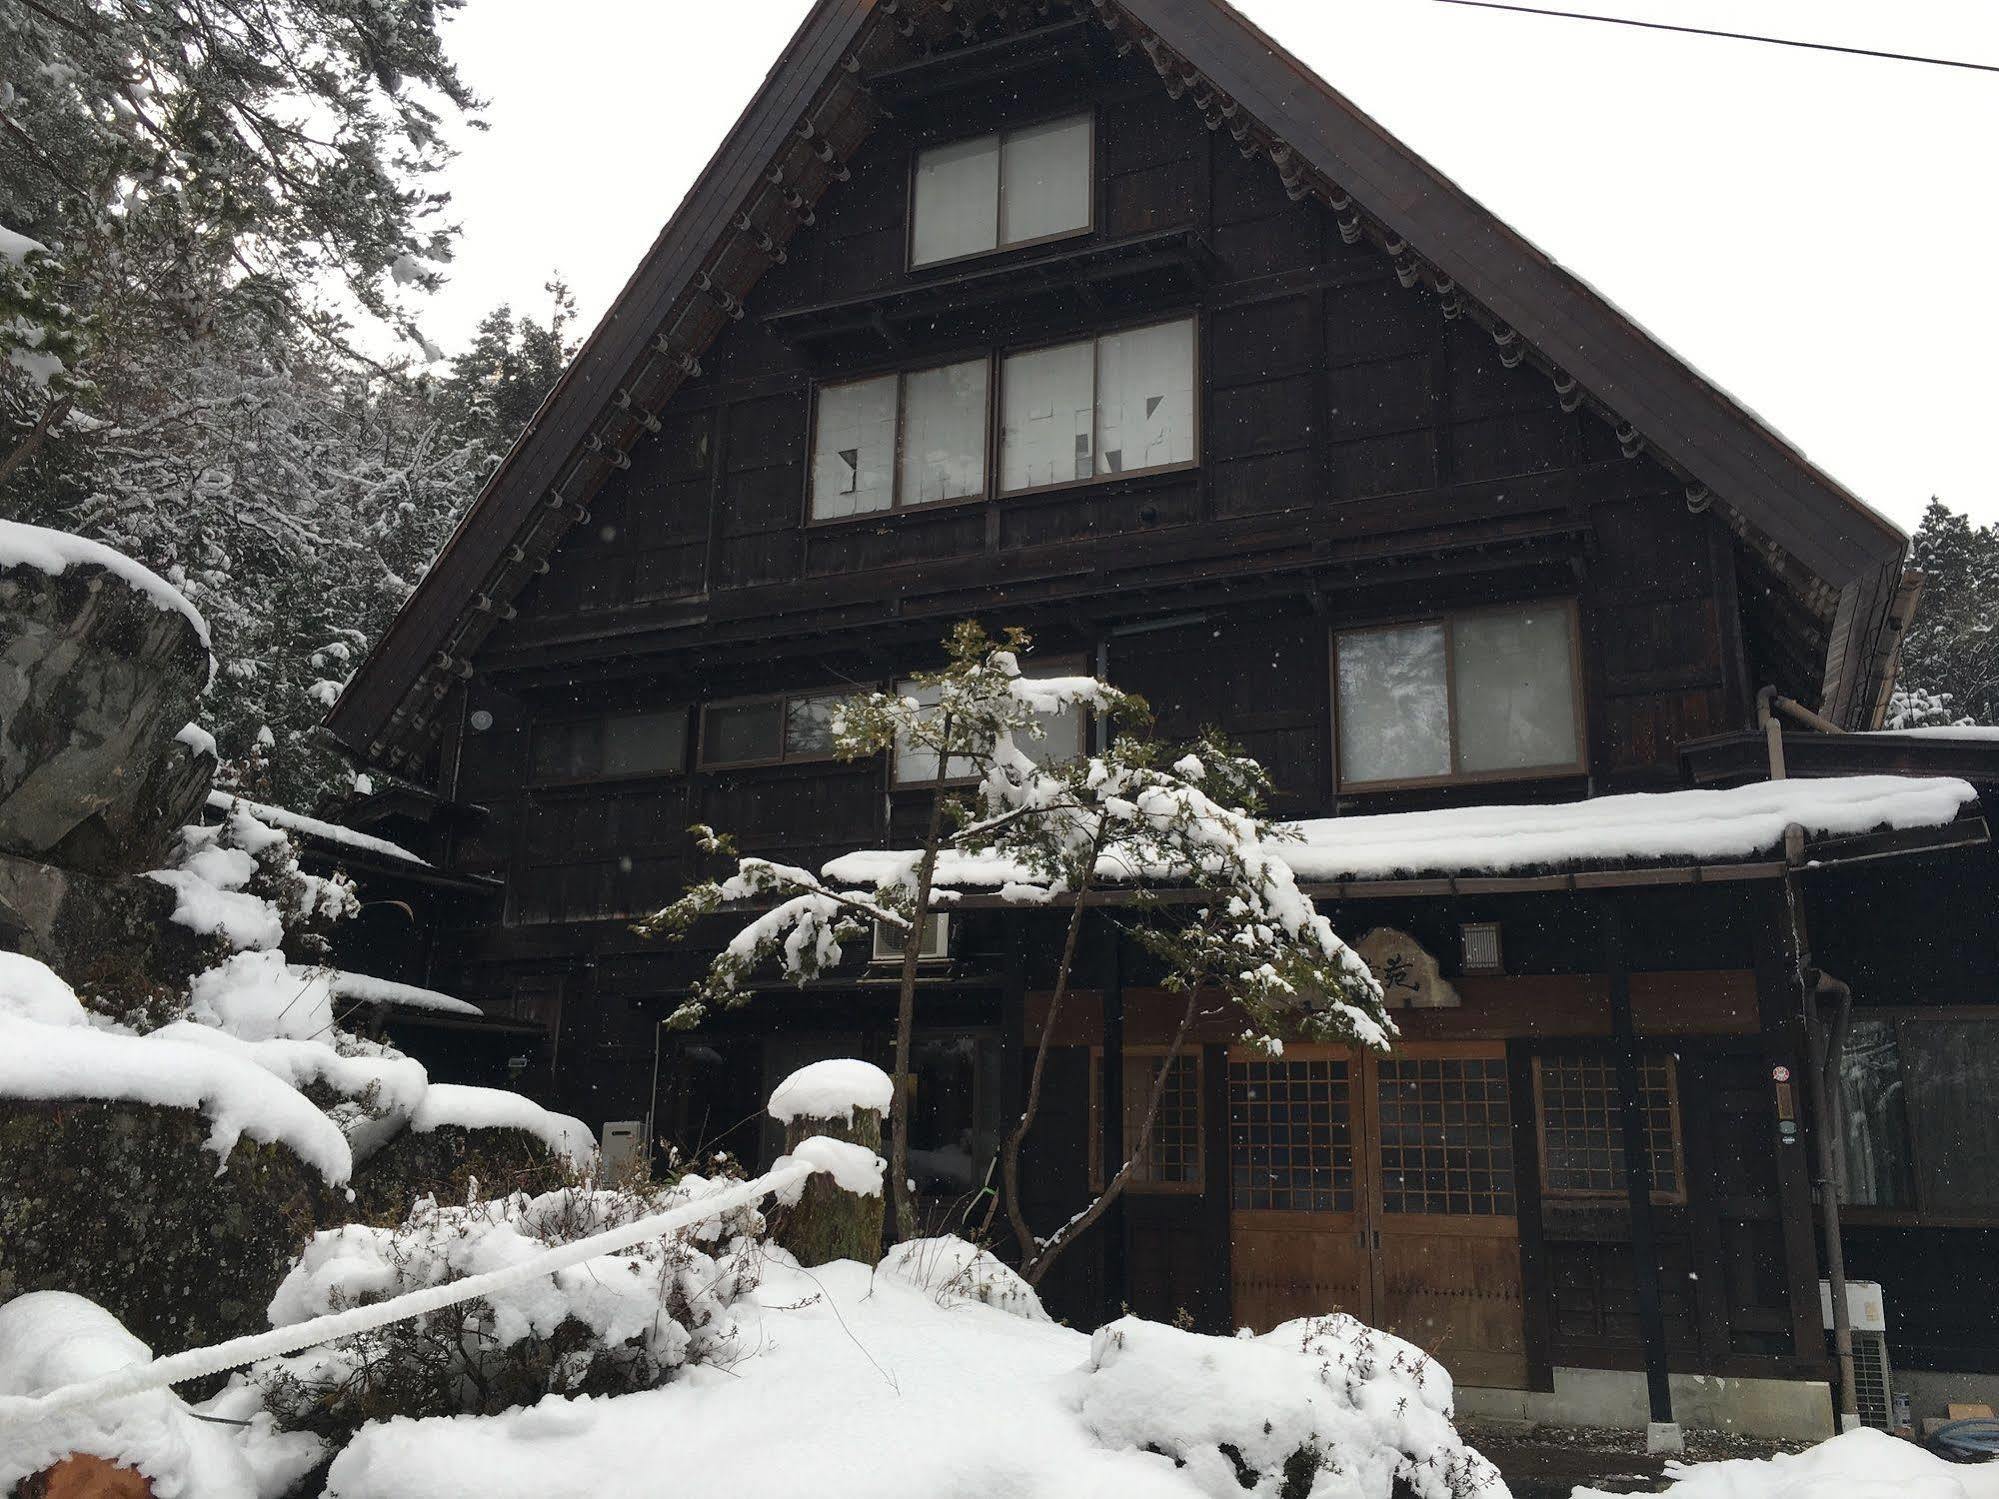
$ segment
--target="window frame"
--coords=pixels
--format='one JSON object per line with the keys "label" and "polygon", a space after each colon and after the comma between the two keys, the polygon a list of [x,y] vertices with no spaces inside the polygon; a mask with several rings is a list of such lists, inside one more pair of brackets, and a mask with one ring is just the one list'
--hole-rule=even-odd
{"label": "window frame", "polygon": [[[1615,1076],[1616,1056],[1602,1051],[1564,1051],[1558,1054],[1536,1055],[1532,1058],[1532,1098],[1537,1160],[1536,1179],[1542,1199],[1569,1202],[1623,1202],[1628,1196],[1628,1187],[1594,1188],[1562,1187],[1550,1185],[1543,1078],[1544,1062],[1559,1065],[1590,1064],[1608,1067]],[[1670,1050],[1647,1053],[1639,1065],[1652,1058],[1664,1064],[1676,1190],[1667,1192],[1654,1185],[1648,1196],[1656,1206],[1685,1206],[1689,1200],[1683,1115],[1678,1084],[1678,1059]],[[1615,1148],[1622,1150],[1621,1115],[1612,1116]]]}
{"label": "window frame", "polygon": [[[689,774],[693,748],[687,737],[692,728],[691,702],[680,701],[652,707],[585,712],[576,711],[553,715],[532,717],[527,724],[524,787],[533,790],[572,788],[678,778]],[[569,727],[589,723],[603,724],[612,719],[674,713],[681,715],[682,742],[679,768],[573,776],[542,777],[535,770],[535,737],[544,728]]]}
{"label": "window frame", "polygon": [[[1100,197],[1098,137],[1100,121],[1095,106],[1059,109],[984,130],[948,134],[917,142],[910,152],[906,168],[904,262],[905,273],[923,274],[1010,252],[1048,245],[1095,234],[1100,220]],[[1005,219],[1005,147],[1008,136],[1072,119],[1088,122],[1085,175],[1088,186],[1088,214],[1084,225],[1032,238],[1009,242],[999,239]],[[990,135],[996,139],[995,246],[919,263],[915,256],[916,218],[916,191],[922,156],[927,152]]]}
{"label": "window frame", "polygon": [[[1205,387],[1202,375],[1205,352],[1203,316],[1199,307],[1188,306],[1097,326],[1081,338],[1073,335],[1018,343],[994,342],[958,350],[914,365],[865,368],[810,383],[801,522],[808,529],[882,525],[903,514],[1053,495],[1093,486],[1154,479],[1199,470],[1205,458]],[[1084,343],[1092,344],[1093,467],[1098,362],[1093,348],[1101,339],[1181,322],[1191,324],[1192,457],[1184,462],[1092,475],[1013,490],[1002,489],[998,470],[1002,454],[1003,384],[1004,363],[1009,357]],[[978,493],[944,499],[903,503],[900,498],[903,445],[903,393],[906,377],[981,359],[987,362],[987,384],[983,486]],[[813,513],[813,476],[822,390],[889,377],[897,378],[895,446],[891,505],[886,509],[823,518]]]}
{"label": "window frame", "polygon": [[[976,785],[982,778],[979,774],[944,778],[940,783],[936,778],[904,779],[899,770],[900,747],[893,745],[888,749],[890,793],[920,791],[939,786],[948,789]],[[1038,661],[1031,657],[1020,674],[1023,679],[1034,680],[1040,677],[1092,674],[1087,653],[1076,652]],[[1091,720],[1089,709],[1080,707],[1075,712],[1078,743],[1076,757],[1089,753]],[[890,682],[890,691],[901,693],[905,683],[912,683],[912,676],[898,676]]]}
{"label": "window frame", "polygon": [[[1586,680],[1582,651],[1582,635],[1579,602],[1572,594],[1454,610],[1415,613],[1331,629],[1328,661],[1331,726],[1329,743],[1336,796],[1371,794],[1416,789],[1555,779],[1586,775],[1590,768]],[[1341,641],[1347,637],[1436,624],[1444,630],[1445,699],[1451,764],[1457,765],[1460,747],[1454,622],[1482,616],[1519,613],[1554,606],[1563,607],[1569,619],[1571,702],[1577,755],[1573,762],[1469,772],[1454,769],[1444,775],[1347,780],[1342,766],[1340,668]]]}
{"label": "window frame", "polygon": [[[1052,494],[1098,484],[1186,472],[1200,468],[1205,450],[1202,317],[1196,308],[1126,321],[1097,328],[1083,337],[1068,336],[997,348],[990,385],[993,407],[990,429],[989,492],[1003,501]],[[1094,472],[1100,456],[1096,445],[1101,363],[1098,347],[1104,338],[1182,323],[1191,325],[1190,374],[1192,382],[1192,457],[1185,461],[1111,473]],[[1088,343],[1092,350],[1092,475],[1011,489],[1004,488],[1000,470],[1003,442],[1005,362],[1009,358]]]}
{"label": "window frame", "polygon": [[[792,700],[816,698],[844,698],[854,695],[854,689],[797,689],[714,699],[701,702],[694,758],[695,769],[702,772],[829,762],[839,758],[834,750],[808,753],[790,753],[785,742],[786,709]],[[712,760],[707,755],[709,740],[708,723],[711,710],[754,706],[772,702],[780,704],[780,729],[779,752],[778,756],[735,760]]]}
{"label": "window frame", "polygon": [[[1920,1168],[1924,1146],[1919,1125],[1911,1118],[1907,1124],[1908,1165],[1911,1175],[1911,1190],[1918,1202],[1915,1207],[1884,1207],[1850,1202],[1846,1199],[1847,1181],[1837,1183],[1841,1194],[1840,1213],[1843,1222],[1888,1227],[1945,1228],[1999,1228],[1999,1209],[1984,1213],[1932,1209],[1923,1203],[1923,1176]],[[1910,1073],[1902,1042],[1905,1025],[1925,1021],[1999,1024],[1999,1009],[1981,1005],[1891,1006],[1876,1005],[1853,1009],[1850,1018],[1887,1022],[1895,1028],[1897,1057],[1905,1090],[1916,1080]]]}
{"label": "window frame", "polygon": [[[1208,1113],[1203,1045],[1182,1045],[1174,1063],[1191,1062],[1194,1070],[1195,1133],[1195,1175],[1191,1181],[1160,1181],[1134,1173],[1124,1186],[1123,1192],[1163,1196],[1202,1196],[1206,1191]],[[1088,1169],[1091,1191],[1102,1192],[1108,1184],[1102,1156],[1103,1129],[1102,1110],[1104,1047],[1095,1044],[1089,1048]],[[1123,1047],[1125,1063],[1165,1056],[1170,1049],[1164,1044],[1136,1044]],[[1129,1156],[1129,1145],[1121,1125],[1120,1138]],[[1147,1170],[1152,1166],[1148,1155]]]}
{"label": "window frame", "polygon": [[[812,382],[805,462],[806,522],[808,526],[856,525],[872,521],[878,522],[901,513],[937,509],[986,501],[994,494],[993,464],[997,450],[994,431],[998,414],[997,385],[998,350],[990,345],[938,360]],[[906,391],[909,377],[981,361],[987,366],[982,443],[982,484],[975,494],[906,502],[901,498],[905,434]],[[815,510],[815,475],[821,396],[824,391],[886,379],[895,379],[893,450],[890,463],[890,504],[887,508],[837,516],[819,516]]]}

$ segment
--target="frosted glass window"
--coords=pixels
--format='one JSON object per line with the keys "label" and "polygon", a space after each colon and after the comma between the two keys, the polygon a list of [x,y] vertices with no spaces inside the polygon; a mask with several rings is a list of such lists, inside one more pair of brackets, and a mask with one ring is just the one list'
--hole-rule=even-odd
{"label": "frosted glass window", "polygon": [[1194,326],[1190,319],[1106,336],[1097,342],[1097,473],[1110,474],[1191,462],[1194,458]]}
{"label": "frosted glass window", "polygon": [[1002,145],[1001,242],[1012,245],[1088,227],[1091,217],[1091,121],[1086,115],[1008,132]]}
{"label": "frosted glass window", "polygon": [[907,375],[904,380],[899,504],[910,505],[984,494],[985,485],[986,424],[988,404],[988,360],[980,359]]}
{"label": "frosted glass window", "polygon": [[1406,627],[1356,632],[1341,636],[1338,646],[1338,724],[1341,782],[1346,783],[1410,780],[1446,776],[1451,772],[1451,757],[1445,627],[1441,624],[1420,624]]}
{"label": "frosted glass window", "polygon": [[912,199],[911,265],[919,267],[1087,229],[1092,221],[1092,120],[1087,114],[926,149],[918,154]]}
{"label": "frosted glass window", "polygon": [[915,177],[911,261],[918,266],[992,250],[998,245],[1000,138],[995,134],[928,149],[919,154]]}
{"label": "frosted glass window", "polygon": [[1549,607],[1514,612],[1470,614],[1452,621],[1459,770],[1464,773],[1570,765],[1579,759],[1575,713],[1571,614],[1566,607]]}
{"label": "frosted glass window", "polygon": [[1094,342],[1084,342],[1007,356],[1002,367],[1001,488],[1011,492],[1092,477],[1094,470]]}
{"label": "frosted glass window", "polygon": [[[912,743],[905,739],[898,741],[895,753],[895,778],[899,783],[919,785],[935,781],[937,777],[938,759],[936,751],[929,746]],[[934,686],[918,686],[912,681],[897,682],[896,690],[899,694],[916,699],[919,704],[932,705],[940,701],[941,689]],[[970,779],[978,774],[978,766],[974,757],[953,755],[946,774],[953,780]]]}
{"label": "frosted glass window", "polygon": [[821,520],[886,510],[893,504],[897,377],[893,375],[820,388],[818,392],[811,484],[812,515]]}

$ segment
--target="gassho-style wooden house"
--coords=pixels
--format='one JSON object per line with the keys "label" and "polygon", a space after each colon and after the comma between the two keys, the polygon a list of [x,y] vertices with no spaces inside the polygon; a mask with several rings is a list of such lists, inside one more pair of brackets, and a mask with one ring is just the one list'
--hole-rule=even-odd
{"label": "gassho-style wooden house", "polygon": [[[1343,1308],[1436,1350],[1459,1379],[1461,1410],[1593,1422],[1678,1418],[1793,1434],[1831,1430],[1836,1374],[1821,1313],[1824,1176],[1811,1057],[1843,1040],[1845,1272],[1884,1285],[1894,1380],[1924,1407],[1999,1375],[1999,1329],[1986,1271],[1999,1207],[1993,860],[1973,783],[1999,782],[1999,744],[1877,731],[1918,587],[1897,530],[1218,0],[821,0],[328,722],[354,757],[429,789],[391,830],[444,868],[503,888],[438,920],[420,979],[544,1030],[525,1083],[577,1115],[690,1147],[768,1152],[755,1112],[770,1083],[809,1058],[887,1053],[894,978],[865,952],[803,992],[780,984],[698,1034],[661,1027],[705,957],[629,930],[699,873],[687,827],[705,821],[795,863],[910,842],[923,767],[830,758],[828,700],[933,665],[955,620],[1031,628],[1035,671],[1089,669],[1148,697],[1168,735],[1219,724],[1265,763],[1304,829],[1299,874],[1408,1002],[1390,1057],[1293,1048],[1275,1062],[1233,1055],[1219,1026],[1178,1062],[1139,1183],[1054,1274],[1050,1301],[1077,1319],[1119,1306],[1221,1328]],[[977,1196],[1046,1007],[1053,921],[967,888],[922,972],[910,1148],[935,1227],[984,1216]],[[1028,1173],[1040,1223],[1074,1212],[1158,1064],[1162,997],[1117,929],[1114,890],[1092,934],[1085,995],[1063,1015]]]}

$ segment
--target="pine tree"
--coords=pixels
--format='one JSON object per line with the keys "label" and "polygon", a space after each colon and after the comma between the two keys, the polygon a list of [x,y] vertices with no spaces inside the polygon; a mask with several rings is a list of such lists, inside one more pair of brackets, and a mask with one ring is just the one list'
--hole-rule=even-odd
{"label": "pine tree", "polygon": [[1933,497],[1913,538],[1912,562],[1926,577],[1917,613],[1904,638],[1898,691],[1890,707],[1889,726],[1900,728],[1964,722],[1999,723],[1999,575],[1999,526],[1978,526]]}

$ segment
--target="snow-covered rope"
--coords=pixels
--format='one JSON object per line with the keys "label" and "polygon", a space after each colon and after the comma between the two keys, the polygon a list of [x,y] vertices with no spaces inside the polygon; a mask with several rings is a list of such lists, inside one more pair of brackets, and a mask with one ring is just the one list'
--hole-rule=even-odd
{"label": "snow-covered rope", "polygon": [[114,1369],[97,1377],[30,1397],[0,1395],[0,1424],[39,1419],[67,1409],[223,1373],[518,1286],[539,1277],[681,1230],[802,1184],[819,1167],[795,1157],[765,1175],[621,1226],[554,1248],[522,1262],[277,1329]]}

